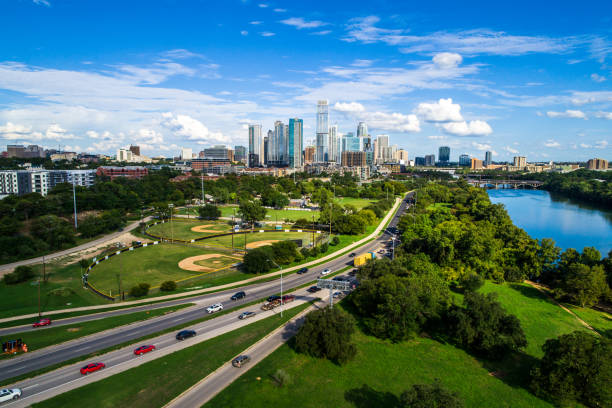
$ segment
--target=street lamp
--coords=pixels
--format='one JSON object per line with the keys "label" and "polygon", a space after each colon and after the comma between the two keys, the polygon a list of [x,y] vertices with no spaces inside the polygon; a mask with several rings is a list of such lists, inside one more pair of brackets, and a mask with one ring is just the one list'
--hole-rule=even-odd
{"label": "street lamp", "polygon": [[270,262],[271,262],[279,268],[280,274],[280,288],[281,306],[281,310],[280,314],[281,318],[282,318],[284,306],[283,297],[283,278],[282,269],[276,262],[269,258],[266,259]]}
{"label": "street lamp", "polygon": [[170,215],[171,233],[171,243],[173,243],[173,226],[172,219],[174,204],[170,203],[168,206],[170,210]]}
{"label": "street lamp", "polygon": [[392,240],[392,260],[394,260],[394,244],[396,239],[393,235]]}

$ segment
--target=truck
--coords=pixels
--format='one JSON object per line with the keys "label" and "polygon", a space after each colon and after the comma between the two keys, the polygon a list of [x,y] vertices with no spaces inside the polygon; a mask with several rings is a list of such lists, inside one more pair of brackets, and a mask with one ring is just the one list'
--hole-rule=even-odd
{"label": "truck", "polygon": [[376,255],[375,252],[367,252],[354,257],[353,262],[354,266],[360,266],[365,264],[368,260],[372,259],[376,259]]}

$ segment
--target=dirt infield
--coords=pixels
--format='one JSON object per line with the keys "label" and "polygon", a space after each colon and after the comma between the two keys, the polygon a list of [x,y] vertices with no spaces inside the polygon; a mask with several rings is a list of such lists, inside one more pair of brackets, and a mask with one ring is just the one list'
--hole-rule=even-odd
{"label": "dirt infield", "polygon": [[195,272],[204,272],[213,271],[213,268],[201,266],[196,264],[195,262],[212,258],[227,257],[227,255],[221,254],[207,254],[201,255],[186,258],[182,260],[178,263],[179,268],[190,271]]}
{"label": "dirt infield", "polygon": [[278,242],[281,240],[262,240],[260,241],[252,242],[247,244],[246,247],[247,249],[251,249],[269,245],[271,245],[276,242]]}
{"label": "dirt infield", "polygon": [[202,225],[196,226],[191,228],[191,231],[196,232],[204,232],[215,233],[219,233],[222,231],[216,230],[206,229],[217,224],[205,224],[207,225]]}

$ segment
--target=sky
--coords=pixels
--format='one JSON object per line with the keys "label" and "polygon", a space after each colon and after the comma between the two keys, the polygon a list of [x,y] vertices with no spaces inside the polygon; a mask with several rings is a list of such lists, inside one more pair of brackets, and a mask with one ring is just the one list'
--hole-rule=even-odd
{"label": "sky", "polygon": [[464,153],[483,159],[485,150],[493,151],[493,161],[506,161],[517,155],[527,156],[528,161],[582,161],[595,157],[612,158],[612,1],[514,1],[510,2],[444,1],[429,2],[371,1],[133,0],[0,0],[0,144],[35,144],[71,151],[114,154],[118,148],[138,144],[146,156],[176,156],[182,146],[197,151],[214,144],[247,145],[248,123],[261,123],[265,133],[277,119],[287,123],[290,117],[303,118],[305,145],[315,138],[316,100],[328,99],[330,107],[329,125],[338,123],[339,133],[355,132],[359,121],[367,122],[370,135],[389,134],[391,143],[407,150],[410,157],[437,154],[439,146],[451,146],[451,161]]}

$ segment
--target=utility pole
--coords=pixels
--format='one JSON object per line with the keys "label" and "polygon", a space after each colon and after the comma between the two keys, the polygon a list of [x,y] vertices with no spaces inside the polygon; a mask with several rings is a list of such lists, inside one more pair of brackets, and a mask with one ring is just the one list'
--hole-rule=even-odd
{"label": "utility pole", "polygon": [[40,319],[41,315],[41,300],[40,291],[41,281],[39,276],[38,283],[38,316]]}
{"label": "utility pole", "polygon": [[281,318],[282,318],[284,306],[283,295],[283,278],[282,269],[276,262],[269,258],[268,257],[268,261],[271,262],[278,267],[280,272],[280,288],[281,306],[281,310],[280,314]]}
{"label": "utility pole", "polygon": [[314,217],[314,213],[312,216],[313,221],[312,232],[313,237],[312,240],[313,249],[316,245],[315,236]]}
{"label": "utility pole", "polygon": [[231,225],[232,233],[232,253],[234,250],[234,236],[235,228],[234,217],[235,213],[232,217],[232,227]]}
{"label": "utility pole", "polygon": [[170,212],[170,216],[171,234],[171,243],[173,243],[173,224],[172,219],[174,204],[170,203],[169,206]]}
{"label": "utility pole", "polygon": [[77,216],[76,200],[75,187],[75,175],[73,175],[73,196],[74,214],[74,219],[75,231],[78,229]]}
{"label": "utility pole", "polygon": [[203,178],[203,168],[201,171],[201,187],[202,201],[202,205],[206,204],[205,203],[204,189]]}
{"label": "utility pole", "polygon": [[45,255],[43,255],[43,281],[46,282],[46,270]]}

